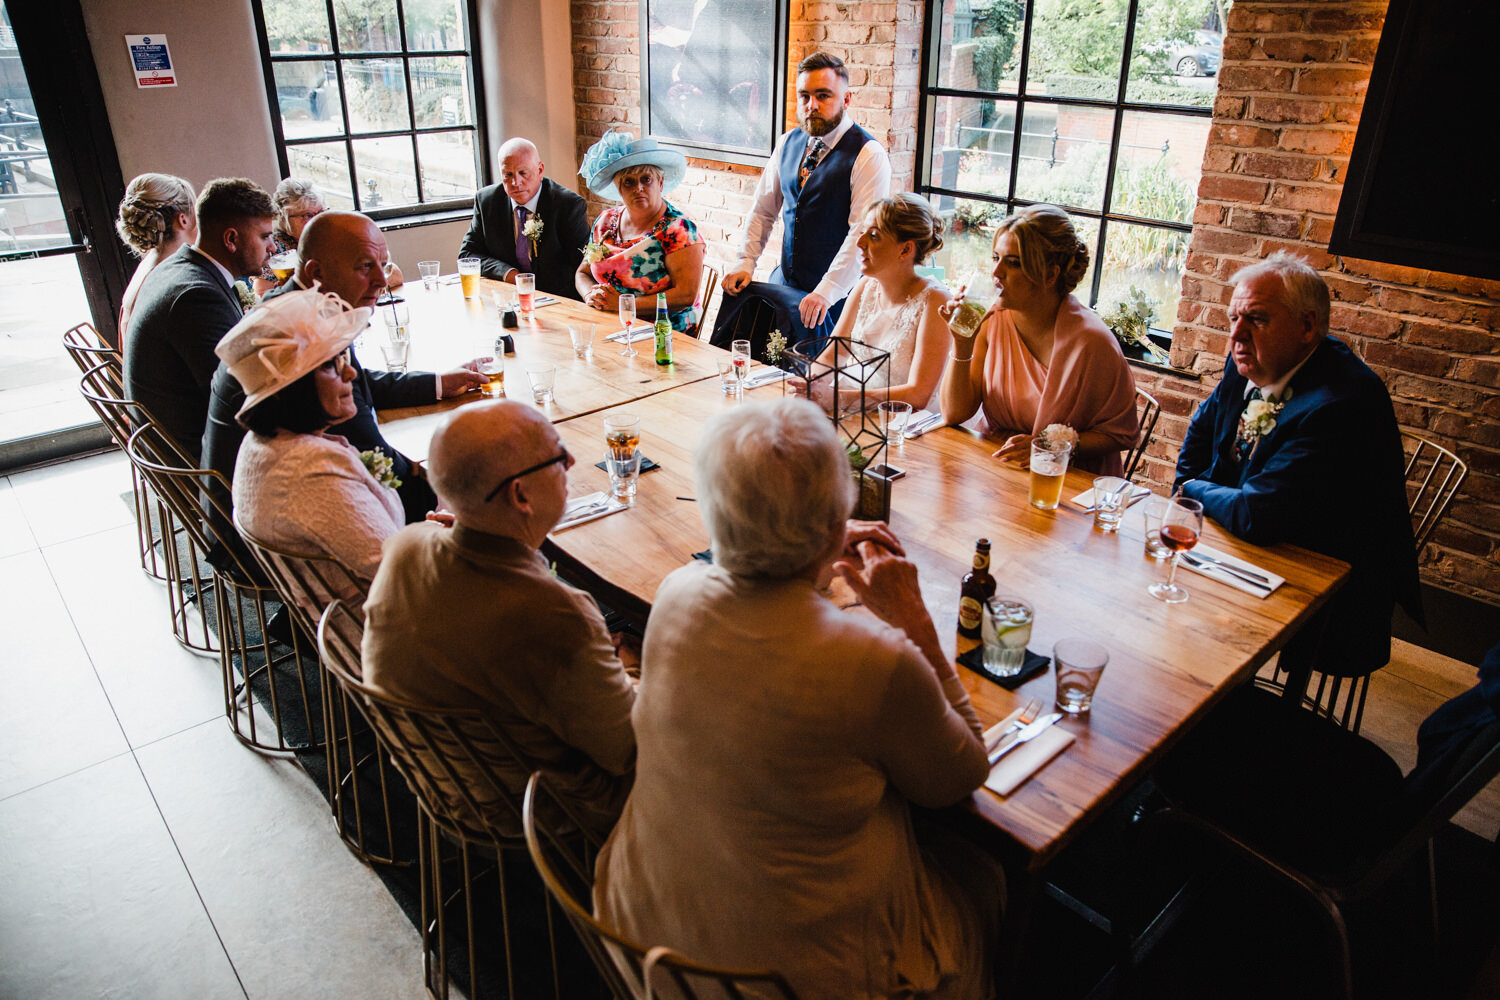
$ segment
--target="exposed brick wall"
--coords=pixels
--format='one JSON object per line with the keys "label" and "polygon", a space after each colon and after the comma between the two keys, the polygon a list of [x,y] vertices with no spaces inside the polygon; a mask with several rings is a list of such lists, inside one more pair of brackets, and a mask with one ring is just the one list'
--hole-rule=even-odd
{"label": "exposed brick wall", "polygon": [[[1160,387],[1164,410],[1149,468],[1167,476],[1193,403],[1213,387],[1227,350],[1228,277],[1241,266],[1281,248],[1300,252],[1324,273],[1333,292],[1332,333],[1349,343],[1387,383],[1402,427],[1451,447],[1470,465],[1470,477],[1422,559],[1424,580],[1500,605],[1500,334],[1500,283],[1327,254],[1329,238],[1387,4],[1381,0],[1332,0],[1285,2],[1238,1],[1231,11],[1174,339],[1174,360],[1209,376],[1195,392],[1182,382]],[[1413,211],[1437,210],[1438,201],[1413,203]]]}

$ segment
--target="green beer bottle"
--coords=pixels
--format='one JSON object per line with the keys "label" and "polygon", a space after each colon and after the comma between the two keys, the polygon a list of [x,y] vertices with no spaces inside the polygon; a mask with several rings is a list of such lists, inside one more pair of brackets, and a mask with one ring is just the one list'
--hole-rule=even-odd
{"label": "green beer bottle", "polygon": [[669,365],[673,363],[672,329],[668,314],[665,292],[658,292],[657,297],[654,329],[655,341],[655,362],[659,365]]}

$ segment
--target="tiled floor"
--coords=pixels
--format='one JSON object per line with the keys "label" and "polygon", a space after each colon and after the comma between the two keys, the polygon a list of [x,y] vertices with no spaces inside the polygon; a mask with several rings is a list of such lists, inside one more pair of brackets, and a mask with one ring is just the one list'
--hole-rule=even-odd
{"label": "tiled floor", "polygon": [[[128,463],[117,453],[0,478],[0,601],[4,656],[0,664],[0,997],[380,998],[423,997],[418,935],[375,876],[348,853],[334,832],[323,799],[293,763],[259,757],[236,742],[223,719],[217,661],[187,653],[170,638],[163,587],[139,572],[129,511],[119,496],[129,488]],[[1473,683],[1473,668],[1402,643],[1391,667],[1375,676],[1364,731],[1409,768],[1417,722],[1442,700]],[[1463,815],[1464,826],[1492,839],[1500,822],[1500,789],[1492,787]]]}
{"label": "tiled floor", "polygon": [[189,654],[170,638],[163,587],[139,572],[129,511],[119,498],[130,485],[127,461],[117,453],[0,478],[0,619],[3,624],[0,695],[0,997],[422,998],[420,943],[415,930],[374,875],[348,853],[333,830],[323,798],[294,763],[258,757],[234,740],[223,717],[218,661]]}

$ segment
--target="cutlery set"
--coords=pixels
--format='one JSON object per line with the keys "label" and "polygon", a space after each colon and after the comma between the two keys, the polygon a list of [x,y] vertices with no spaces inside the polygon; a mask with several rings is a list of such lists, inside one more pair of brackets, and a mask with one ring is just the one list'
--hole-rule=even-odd
{"label": "cutlery set", "polygon": [[928,431],[943,425],[944,421],[941,413],[924,413],[913,416],[909,421],[903,436],[907,439],[915,439]]}

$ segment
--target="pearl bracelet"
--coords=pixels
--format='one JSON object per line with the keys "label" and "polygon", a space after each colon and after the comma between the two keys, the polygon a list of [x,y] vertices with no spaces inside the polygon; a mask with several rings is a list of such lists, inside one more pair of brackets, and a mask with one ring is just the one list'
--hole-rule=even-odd
{"label": "pearl bracelet", "polygon": [[955,362],[964,363],[972,362],[973,357],[972,353],[968,358],[959,358],[952,352],[950,352],[950,360]]}

